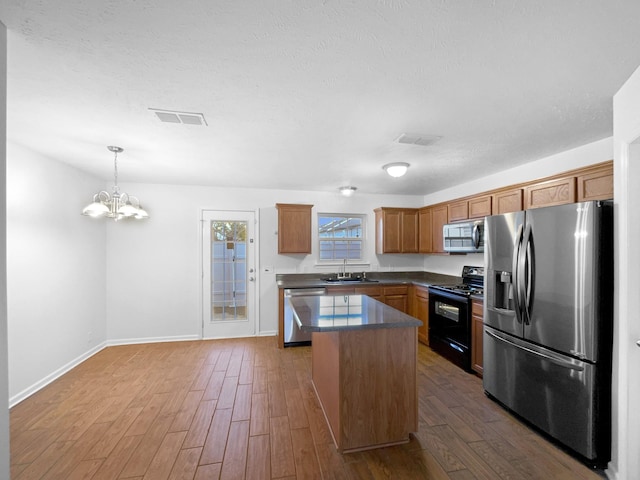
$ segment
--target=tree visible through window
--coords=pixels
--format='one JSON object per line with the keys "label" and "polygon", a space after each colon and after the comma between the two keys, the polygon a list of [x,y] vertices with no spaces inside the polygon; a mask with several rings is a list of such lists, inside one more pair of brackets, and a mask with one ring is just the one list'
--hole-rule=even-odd
{"label": "tree visible through window", "polygon": [[334,214],[319,214],[318,219],[320,260],[361,260],[364,243],[363,235],[364,219],[364,215]]}

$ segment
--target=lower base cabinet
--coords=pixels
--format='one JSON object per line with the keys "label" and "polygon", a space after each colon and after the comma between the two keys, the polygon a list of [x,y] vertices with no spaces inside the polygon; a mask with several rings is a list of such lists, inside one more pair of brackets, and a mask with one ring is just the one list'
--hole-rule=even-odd
{"label": "lower base cabinet", "polygon": [[472,302],[472,326],[471,353],[472,357],[471,361],[472,365],[472,370],[482,376],[483,372],[483,301],[474,299]]}
{"label": "lower base cabinet", "polygon": [[413,286],[412,298],[412,308],[411,315],[413,316],[422,322],[422,326],[418,327],[418,341],[426,345],[429,345],[428,335],[429,321],[429,292],[427,287]]}

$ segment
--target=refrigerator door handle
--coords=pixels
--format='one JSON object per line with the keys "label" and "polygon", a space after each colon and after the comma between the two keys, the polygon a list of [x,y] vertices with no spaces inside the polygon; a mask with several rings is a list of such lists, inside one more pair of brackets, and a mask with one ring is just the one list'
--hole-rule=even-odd
{"label": "refrigerator door handle", "polygon": [[532,307],[535,281],[535,259],[533,238],[531,225],[529,223],[525,230],[523,241],[523,260],[522,264],[523,272],[523,279],[522,284],[524,301],[523,310],[525,314],[524,317],[524,322],[527,326],[531,324],[531,311]]}
{"label": "refrigerator door handle", "polygon": [[519,259],[522,245],[523,227],[524,226],[520,225],[516,234],[513,251],[512,268],[512,277],[511,281],[513,286],[514,306],[514,309],[516,313],[516,317],[518,324],[523,322],[522,316],[521,301],[519,293],[520,274],[518,268]]}
{"label": "refrigerator door handle", "polygon": [[515,348],[517,348],[527,352],[533,355],[541,358],[549,362],[561,367],[577,371],[584,371],[583,367],[567,361],[562,358],[543,353],[511,341],[485,328],[485,333],[496,340],[507,344]]}

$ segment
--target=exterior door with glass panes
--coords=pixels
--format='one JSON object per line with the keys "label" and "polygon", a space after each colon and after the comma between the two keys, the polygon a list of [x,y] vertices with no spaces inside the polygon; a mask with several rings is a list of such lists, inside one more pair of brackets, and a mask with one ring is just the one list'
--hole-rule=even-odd
{"label": "exterior door with glass panes", "polygon": [[203,239],[203,338],[227,338],[253,336],[256,331],[255,291],[256,277],[254,256],[255,252],[254,234],[255,226],[255,213],[250,211],[202,211]]}

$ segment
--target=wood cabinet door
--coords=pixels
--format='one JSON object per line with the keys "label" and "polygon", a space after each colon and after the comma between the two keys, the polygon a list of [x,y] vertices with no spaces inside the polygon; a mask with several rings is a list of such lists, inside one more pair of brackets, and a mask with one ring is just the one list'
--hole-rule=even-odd
{"label": "wood cabinet door", "polygon": [[389,306],[401,311],[406,314],[408,310],[408,295],[384,295],[384,303]]}
{"label": "wood cabinet door", "polygon": [[613,198],[613,165],[607,165],[593,172],[577,176],[577,202],[595,200],[607,200]]}
{"label": "wood cabinet door", "polygon": [[401,209],[375,209],[376,221],[376,254],[393,253],[401,253]]}
{"label": "wood cabinet door", "polygon": [[477,373],[482,376],[483,370],[483,301],[473,300],[472,303],[472,343],[471,347],[472,357],[472,369]]}
{"label": "wood cabinet door", "polygon": [[402,253],[418,253],[418,211],[413,209],[401,212],[402,225],[401,234],[401,249]]}
{"label": "wood cabinet door", "polygon": [[428,337],[429,315],[429,302],[428,289],[424,287],[416,286],[413,291],[413,303],[412,315],[423,323],[418,329],[418,340],[425,345],[429,345]]}
{"label": "wood cabinet door", "polygon": [[447,223],[448,215],[448,210],[446,205],[443,205],[432,208],[432,231],[433,237],[432,244],[433,248],[432,253],[445,253],[444,249],[443,232],[443,226]]}
{"label": "wood cabinet door", "polygon": [[469,219],[469,206],[467,200],[464,200],[453,203],[448,204],[448,222],[454,222]]}
{"label": "wood cabinet door", "polygon": [[481,218],[492,215],[492,199],[491,195],[485,195],[477,197],[468,200],[468,218],[471,219]]}
{"label": "wood cabinet door", "polygon": [[408,297],[409,289],[408,285],[393,285],[391,286],[385,286],[383,290],[384,299],[384,303],[403,312],[404,313],[408,313]]}
{"label": "wood cabinet door", "polygon": [[528,186],[524,187],[524,205],[525,209],[529,209],[534,208],[572,203],[576,201],[576,178],[572,176]]}
{"label": "wood cabinet door", "polygon": [[311,241],[312,236],[311,227],[311,213],[313,205],[287,204],[275,204],[278,211],[278,254],[310,254],[312,250]]}
{"label": "wood cabinet door", "polygon": [[523,210],[523,191],[520,187],[516,189],[508,190],[496,193],[492,197],[492,214],[503,214]]}
{"label": "wood cabinet door", "polygon": [[432,212],[431,208],[423,208],[419,210],[418,216],[419,230],[418,237],[419,247],[418,249],[419,253],[432,253],[433,248]]}

